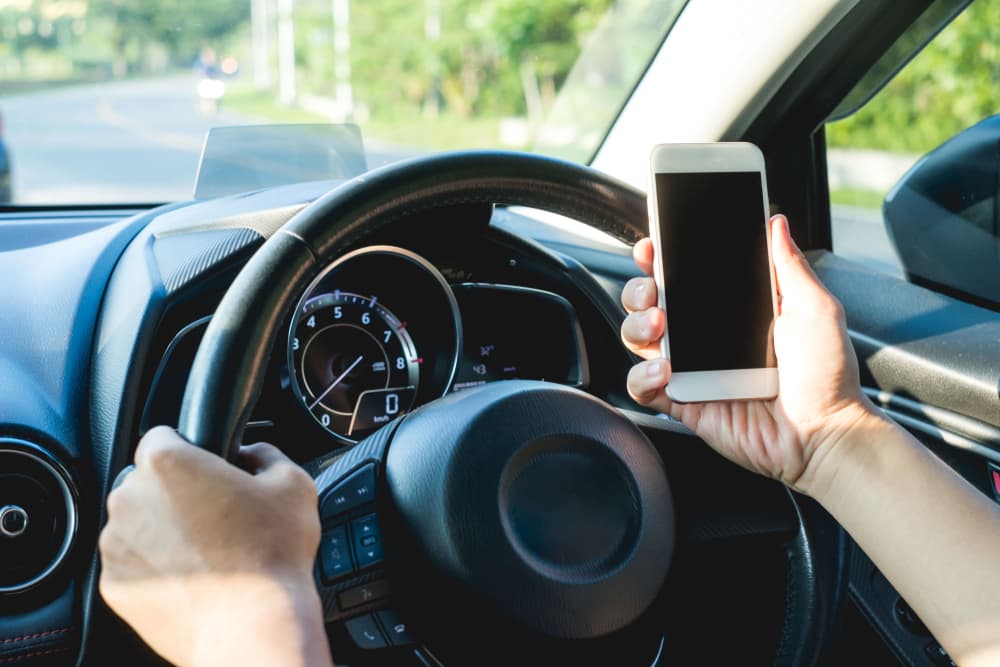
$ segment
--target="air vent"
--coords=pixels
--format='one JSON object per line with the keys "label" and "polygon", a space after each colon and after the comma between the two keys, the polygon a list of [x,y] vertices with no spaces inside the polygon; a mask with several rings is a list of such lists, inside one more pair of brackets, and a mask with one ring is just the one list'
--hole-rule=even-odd
{"label": "air vent", "polygon": [[76,489],[66,469],[44,448],[19,439],[0,438],[0,555],[0,596],[24,592],[39,585],[57,570],[69,553],[76,535],[78,522]]}

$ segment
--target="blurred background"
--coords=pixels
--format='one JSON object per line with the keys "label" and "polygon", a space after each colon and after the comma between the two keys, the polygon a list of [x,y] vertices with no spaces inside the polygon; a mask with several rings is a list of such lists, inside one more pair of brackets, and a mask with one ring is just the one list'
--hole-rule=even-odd
{"label": "blurred background", "polygon": [[204,132],[210,126],[268,122],[354,122],[362,127],[371,166],[421,152],[462,147],[532,148],[587,162],[684,3],[677,0],[210,0],[0,0],[0,103],[13,160],[13,198],[19,203],[161,201],[189,196]]}
{"label": "blurred background", "polygon": [[[353,122],[361,125],[371,166],[424,151],[477,147],[532,149],[587,163],[684,3],[680,0],[13,0],[0,0],[0,138],[10,156],[14,200],[21,203],[163,201],[189,196],[205,131],[215,125],[275,122]],[[993,82],[1000,67],[1000,2],[975,2],[860,112],[826,126],[832,203],[857,217],[878,210],[887,191],[921,154],[998,110]]]}

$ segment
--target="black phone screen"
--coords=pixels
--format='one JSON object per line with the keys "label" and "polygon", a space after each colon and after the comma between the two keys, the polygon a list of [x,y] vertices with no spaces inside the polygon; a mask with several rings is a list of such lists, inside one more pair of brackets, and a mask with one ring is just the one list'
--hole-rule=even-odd
{"label": "black phone screen", "polygon": [[773,313],[761,173],[753,172],[655,173],[655,181],[671,367],[674,372],[685,372],[772,367],[776,365],[769,342]]}

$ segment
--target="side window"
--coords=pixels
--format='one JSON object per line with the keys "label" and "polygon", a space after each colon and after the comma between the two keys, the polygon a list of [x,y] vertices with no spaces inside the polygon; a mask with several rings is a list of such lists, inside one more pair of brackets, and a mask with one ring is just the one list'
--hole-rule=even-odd
{"label": "side window", "polygon": [[882,89],[853,114],[825,125],[834,253],[865,265],[994,309],[1000,308],[1000,207],[997,203],[1000,175],[1000,88],[994,84],[1000,72],[1000,0],[977,0],[942,31]]}

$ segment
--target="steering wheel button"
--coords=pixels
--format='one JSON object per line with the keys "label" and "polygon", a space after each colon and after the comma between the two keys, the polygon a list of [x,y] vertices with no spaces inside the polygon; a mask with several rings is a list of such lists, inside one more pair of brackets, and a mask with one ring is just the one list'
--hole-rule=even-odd
{"label": "steering wheel button", "polygon": [[349,511],[374,500],[375,484],[375,464],[371,463],[364,466],[336,484],[333,488],[325,497],[321,506],[321,515],[326,519]]}
{"label": "steering wheel button", "polygon": [[372,514],[352,521],[352,529],[354,540],[354,554],[359,568],[374,564],[383,560],[383,553],[379,527],[376,515]]}
{"label": "steering wheel button", "polygon": [[338,596],[338,602],[342,610],[345,610],[365,604],[372,603],[382,599],[386,597],[389,591],[388,584],[383,580],[378,580],[373,582],[352,588],[342,592]]}
{"label": "steering wheel button", "polygon": [[332,530],[324,533],[321,543],[321,563],[324,579],[331,580],[350,573],[353,569],[346,526],[339,526]]}
{"label": "steering wheel button", "polygon": [[369,650],[383,648],[388,645],[384,636],[371,613],[348,620],[345,625],[348,633],[358,647]]}
{"label": "steering wheel button", "polygon": [[408,625],[403,622],[396,611],[391,609],[385,609],[380,611],[376,614],[379,621],[389,642],[394,646],[401,646],[414,644],[415,640],[409,631]]}

